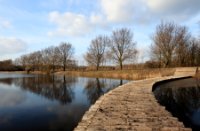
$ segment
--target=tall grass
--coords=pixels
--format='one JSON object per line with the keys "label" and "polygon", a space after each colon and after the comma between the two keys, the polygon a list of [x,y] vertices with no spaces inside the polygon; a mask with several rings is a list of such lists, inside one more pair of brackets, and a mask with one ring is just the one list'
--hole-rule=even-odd
{"label": "tall grass", "polygon": [[135,80],[151,78],[163,76],[169,76],[174,74],[175,70],[174,68],[163,68],[161,69],[147,69],[129,70],[119,70],[101,71],[74,71],[58,72],[55,74],[62,74],[76,76],[92,77],[103,78],[113,78],[120,79]]}

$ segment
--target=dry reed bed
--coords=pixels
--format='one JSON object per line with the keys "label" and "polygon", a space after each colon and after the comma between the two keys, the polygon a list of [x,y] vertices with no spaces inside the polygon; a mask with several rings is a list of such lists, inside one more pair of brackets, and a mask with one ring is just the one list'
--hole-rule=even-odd
{"label": "dry reed bed", "polygon": [[103,71],[74,71],[58,72],[55,74],[59,75],[63,75],[80,76],[89,77],[106,78],[123,79],[132,80],[136,80],[149,78],[153,78],[163,76],[169,76],[174,74],[175,70],[175,68],[163,68],[161,69],[148,69],[130,70],[121,70]]}

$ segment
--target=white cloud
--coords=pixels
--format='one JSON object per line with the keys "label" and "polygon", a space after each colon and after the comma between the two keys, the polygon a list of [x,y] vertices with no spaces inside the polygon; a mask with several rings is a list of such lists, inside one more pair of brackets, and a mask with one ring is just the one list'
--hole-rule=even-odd
{"label": "white cloud", "polygon": [[107,19],[108,22],[128,22],[132,20],[133,19],[134,9],[134,2],[136,1],[132,0],[101,0],[101,5],[102,11],[105,15]]}
{"label": "white cloud", "polygon": [[90,21],[93,26],[107,27],[105,26],[107,26],[107,22],[102,15],[94,14],[93,13],[90,17]]}
{"label": "white cloud", "polygon": [[165,1],[157,0],[148,0],[147,2],[149,6],[152,10],[162,12],[166,11],[167,12],[172,12],[170,11],[181,13],[179,12],[183,13],[187,12],[192,13],[199,11],[199,9],[200,1],[198,0],[169,0]]}
{"label": "white cloud", "polygon": [[19,53],[25,51],[27,47],[27,44],[23,41],[19,39],[13,38],[0,38],[0,53],[1,57],[3,56],[7,56],[7,55]]}
{"label": "white cloud", "polygon": [[148,6],[150,11],[154,14],[151,15],[164,16],[164,18],[174,19],[178,20],[178,19],[182,20],[186,20],[191,17],[198,14],[200,11],[199,4],[200,6],[200,1],[198,0],[169,0],[165,1],[157,0],[148,0],[147,3]]}
{"label": "white cloud", "polygon": [[22,103],[26,100],[26,96],[25,93],[21,92],[23,91],[17,90],[12,88],[13,89],[9,89],[11,88],[9,85],[3,84],[2,88],[1,89],[0,95],[1,95],[0,103],[0,107],[12,107],[18,105]]}
{"label": "white cloud", "polygon": [[120,24],[137,22],[138,23],[148,23],[157,20],[165,19],[172,20],[180,21],[183,20],[187,20],[192,17],[200,13],[200,7],[199,9],[200,1],[198,0],[100,0],[101,12],[106,18],[107,22],[120,23]]}
{"label": "white cloud", "polygon": [[66,35],[74,36],[83,35],[91,31],[92,30],[92,26],[90,20],[85,16],[81,14],[79,14],[68,12],[62,14],[56,11],[49,13],[49,21],[54,24],[56,25],[57,29],[54,31],[52,31],[48,32],[48,35],[52,36],[56,35],[61,36],[68,36]]}
{"label": "white cloud", "polygon": [[[138,25],[151,26],[157,23],[161,20],[172,20],[176,22],[187,22],[194,17],[198,16],[200,12],[199,4],[200,6],[200,0],[170,0],[166,1],[156,0],[98,0],[97,4],[97,8],[87,13],[83,12],[76,13],[70,12],[61,13],[57,11],[51,12],[49,14],[49,20],[56,28],[48,32],[48,36],[82,36],[87,34],[97,29],[112,29],[108,27],[121,26],[129,26]],[[73,3],[71,0],[67,2]],[[80,0],[76,0],[79,4]]]}
{"label": "white cloud", "polygon": [[137,3],[136,2],[132,0],[100,0],[100,3],[99,8],[93,11],[88,15],[86,15],[79,13],[68,12],[62,13],[55,11],[49,13],[49,21],[56,26],[56,29],[48,32],[48,36],[82,36],[87,34],[93,31],[98,28],[107,28],[112,25],[110,24],[113,23],[127,23],[132,21],[133,19],[134,6],[138,4],[133,4],[133,2]]}
{"label": "white cloud", "polygon": [[5,19],[0,17],[0,28],[2,28],[7,29],[12,27],[12,25],[10,21],[6,20]]}

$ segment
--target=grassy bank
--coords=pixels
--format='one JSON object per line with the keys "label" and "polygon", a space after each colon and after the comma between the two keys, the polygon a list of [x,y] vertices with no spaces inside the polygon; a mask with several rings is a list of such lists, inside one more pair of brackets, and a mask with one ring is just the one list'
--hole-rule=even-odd
{"label": "grassy bank", "polygon": [[[115,70],[97,71],[65,71],[56,72],[55,75],[64,75],[77,76],[88,77],[105,78],[123,79],[131,80],[135,80],[151,78],[163,76],[169,76],[174,74],[175,70],[175,68],[163,68],[161,69],[146,69],[128,70]],[[27,74],[27,72],[25,71],[13,71],[11,72],[2,72],[5,73],[12,73]],[[46,74],[46,72],[36,71],[32,72],[29,73],[31,74]]]}
{"label": "grassy bank", "polygon": [[136,80],[150,78],[173,75],[175,71],[175,69],[173,68],[165,68],[161,69],[149,69],[131,70],[120,70],[102,71],[67,71],[63,72],[63,71],[55,73],[57,75],[65,75],[80,76],[89,77],[106,78],[124,79],[131,80]]}

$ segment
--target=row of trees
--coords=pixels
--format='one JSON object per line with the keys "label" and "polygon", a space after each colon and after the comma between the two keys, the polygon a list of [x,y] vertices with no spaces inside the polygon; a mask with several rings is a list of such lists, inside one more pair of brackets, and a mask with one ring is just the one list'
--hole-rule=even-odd
{"label": "row of trees", "polygon": [[131,29],[123,28],[118,30],[113,31],[111,36],[110,37],[101,35],[92,40],[87,52],[85,56],[84,57],[88,64],[88,65],[97,67],[96,68],[96,70],[99,70],[100,65],[102,65],[104,61],[108,60],[112,60],[113,61],[118,65],[119,65],[121,70],[123,69],[123,64],[129,62],[127,63],[133,62],[137,55],[136,44],[133,40],[133,33],[129,30]]}
{"label": "row of trees", "polygon": [[[124,28],[117,30],[113,31],[111,36],[100,35],[96,37],[96,38],[92,40],[87,52],[84,56],[85,60],[86,60],[89,66],[95,66],[97,71],[99,68],[104,62],[109,60],[114,62],[121,68],[119,69],[123,69],[123,65],[129,63],[133,62],[137,55],[136,44],[133,40],[133,33],[129,30],[131,29]],[[21,65],[28,71],[40,70],[49,72],[53,72],[58,68],[63,68],[63,71],[65,71],[67,67],[72,67],[76,66],[76,64],[75,60],[73,60],[74,49],[70,43],[62,43],[58,46],[51,46],[40,51],[36,51],[29,54],[24,55],[14,61],[17,65]]]}
{"label": "row of trees", "polygon": [[200,65],[200,44],[198,40],[196,38],[192,37],[190,32],[189,32],[187,27],[178,25],[172,22],[164,22],[162,21],[156,28],[156,30],[153,36],[152,35],[152,40],[153,42],[151,46],[151,57],[152,61],[154,61],[158,63],[159,67],[163,67],[182,66],[195,66]]}
{"label": "row of trees", "polygon": [[14,65],[11,59],[7,60],[0,61],[0,71],[21,71],[24,69],[20,66],[16,66],[15,63]]}
{"label": "row of trees", "polygon": [[65,71],[67,67],[74,66],[76,61],[72,60],[74,52],[74,49],[70,43],[62,43],[58,46],[51,46],[40,51],[36,51],[29,54],[24,55],[17,59],[15,61],[16,64],[19,65],[23,66],[27,71],[36,70],[41,70],[49,72],[54,72],[56,68],[63,68],[63,71]]}
{"label": "row of trees", "polygon": [[[156,32],[152,35],[152,43],[150,49],[150,61],[146,62],[147,67],[163,67],[186,66],[200,66],[200,43],[197,39],[192,36],[187,27],[178,25],[172,22],[162,22],[156,27]],[[84,57],[89,66],[95,67],[97,71],[103,65],[107,62],[109,64],[113,64],[113,61],[122,71],[124,64],[133,64],[137,57],[138,52],[136,48],[136,43],[133,39],[133,34],[130,29],[126,28],[122,28],[113,31],[110,36],[102,35],[98,36],[92,40],[86,53]],[[57,69],[63,68],[63,71],[70,67],[75,68],[76,64],[75,60],[73,60],[74,49],[70,43],[62,43],[58,46],[52,46],[39,51],[24,55],[17,59],[16,59],[15,63],[18,65],[22,65],[26,70],[44,70],[49,72],[53,72]]]}

